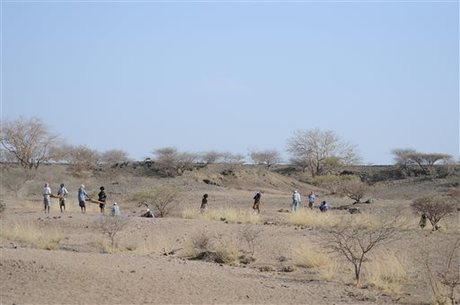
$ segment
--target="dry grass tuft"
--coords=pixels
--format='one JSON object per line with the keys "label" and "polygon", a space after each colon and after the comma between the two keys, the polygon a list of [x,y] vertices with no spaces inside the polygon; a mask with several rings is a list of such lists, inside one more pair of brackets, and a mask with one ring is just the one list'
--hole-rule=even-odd
{"label": "dry grass tuft", "polygon": [[225,208],[209,209],[202,213],[196,210],[189,208],[185,208],[182,212],[182,217],[188,219],[198,219],[215,220],[226,221],[230,223],[251,223],[253,224],[260,223],[261,219],[259,215],[254,213],[252,211],[240,209],[230,208]]}
{"label": "dry grass tuft", "polygon": [[326,253],[322,252],[322,253],[317,250],[317,246],[315,246],[309,243],[304,243],[298,247],[293,249],[293,256],[295,264],[300,267],[311,268],[322,267],[326,266],[331,263],[331,259]]}
{"label": "dry grass tuft", "polygon": [[190,245],[181,252],[181,256],[190,259],[195,259],[221,263],[231,263],[237,260],[240,253],[240,250],[234,240],[225,238],[221,235],[209,236],[209,234],[203,231],[192,237]]}
{"label": "dry grass tuft", "polygon": [[155,240],[151,239],[145,240],[135,245],[130,245],[128,250],[133,252],[136,254],[140,255],[159,254],[166,254],[170,253],[174,250],[172,245],[170,241],[168,239],[162,238],[157,239],[159,240]]}
{"label": "dry grass tuft", "polygon": [[336,214],[330,213],[321,213],[318,211],[313,211],[305,209],[301,209],[299,212],[287,214],[286,223],[292,225],[296,225],[312,227],[327,227],[334,226],[338,224],[340,220]]}
{"label": "dry grass tuft", "polygon": [[292,225],[297,225],[309,227],[326,228],[334,227],[351,226],[364,229],[374,228],[378,227],[379,223],[378,219],[374,216],[366,213],[354,215],[334,212],[322,213],[318,211],[314,211],[307,209],[303,209],[295,213],[289,213],[286,219],[286,223]]}
{"label": "dry grass tuft", "polygon": [[390,292],[400,292],[402,286],[408,279],[407,265],[406,260],[399,255],[398,256],[394,253],[382,252],[375,255],[375,257],[365,265],[365,271],[364,275],[366,278],[368,283],[377,288]]}
{"label": "dry grass tuft", "polygon": [[60,242],[63,238],[63,234],[55,227],[51,227],[41,228],[31,223],[23,222],[17,222],[9,226],[4,226],[1,232],[2,237],[27,244],[40,249],[52,250],[57,248]]}

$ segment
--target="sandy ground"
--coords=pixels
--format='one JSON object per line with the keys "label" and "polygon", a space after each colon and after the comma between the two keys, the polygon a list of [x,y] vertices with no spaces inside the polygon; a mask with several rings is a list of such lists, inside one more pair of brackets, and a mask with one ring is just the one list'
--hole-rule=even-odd
{"label": "sandy ground", "polygon": [[[262,182],[245,185],[244,181],[254,181],[249,171],[246,178],[230,187],[204,184],[201,179],[208,176],[196,173],[190,178],[174,181],[183,191],[176,207],[167,218],[153,220],[139,217],[142,211],[135,203],[127,203],[119,194],[126,188],[149,183],[143,180],[129,181],[129,184],[105,184],[112,191],[110,201],[117,200],[128,223],[116,237],[117,250],[108,254],[104,247],[109,241],[98,228],[101,218],[97,204],[90,204],[86,215],[80,212],[74,196],[68,202],[66,212],[61,214],[55,200],[48,215],[43,212],[41,203],[32,192],[18,199],[4,198],[8,208],[1,216],[0,304],[313,304],[430,304],[430,290],[420,263],[421,254],[424,250],[434,254],[438,247],[458,238],[458,218],[451,219],[449,223],[442,223],[444,232],[431,233],[429,229],[419,230],[417,217],[410,211],[410,197],[402,196],[407,188],[390,188],[391,196],[381,200],[377,195],[385,193],[385,188],[376,189],[374,203],[359,205],[362,212],[389,218],[406,215],[409,223],[397,233],[396,239],[381,248],[405,258],[408,268],[408,278],[399,291],[387,291],[365,284],[360,288],[355,287],[350,266],[344,261],[339,262],[341,268],[328,279],[320,277],[317,271],[297,265],[292,251],[302,245],[320,245],[328,229],[303,227],[286,224],[292,188],[299,188],[304,195],[310,188],[318,192],[318,200],[328,200],[333,208],[350,203],[349,199],[331,197],[321,190],[282,177],[260,174]],[[247,264],[237,261],[223,264],[188,259],[193,240],[203,234],[224,245],[235,245],[241,253],[248,253],[248,246],[240,238],[242,230],[248,226],[260,232],[254,250],[254,261]],[[183,208],[199,209],[202,193],[210,193],[209,209],[228,207],[251,211],[253,190],[263,190],[261,221],[256,224],[228,223],[218,220],[180,218]],[[5,233],[17,224],[31,225],[36,232],[56,232],[60,237],[59,244],[51,250],[9,237]],[[220,183],[226,182],[217,175],[208,177]],[[331,209],[330,213],[349,213]],[[75,180],[74,185],[81,183]]]}

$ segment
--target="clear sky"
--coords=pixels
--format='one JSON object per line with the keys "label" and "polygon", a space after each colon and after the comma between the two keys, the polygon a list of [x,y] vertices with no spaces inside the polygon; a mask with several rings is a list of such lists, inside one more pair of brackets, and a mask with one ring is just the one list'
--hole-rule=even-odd
{"label": "clear sky", "polygon": [[356,145],[364,164],[388,164],[393,163],[391,149],[411,148],[424,152],[447,153],[459,157],[459,5],[457,1],[323,2],[282,1],[170,2],[112,2],[106,1],[64,2],[16,1],[2,1],[2,120],[36,116],[44,120],[52,130],[73,145],[83,144],[102,152],[109,149],[122,149],[138,160],[149,155],[154,149],[173,145],[180,150],[197,152],[215,150],[246,154],[251,150],[278,149],[287,159],[286,142],[295,130],[313,129],[332,130],[345,140]]}

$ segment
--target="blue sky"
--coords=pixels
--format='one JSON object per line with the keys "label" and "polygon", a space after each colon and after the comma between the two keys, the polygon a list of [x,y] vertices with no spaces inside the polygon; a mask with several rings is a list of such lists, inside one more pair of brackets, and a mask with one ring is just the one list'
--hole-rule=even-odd
{"label": "blue sky", "polygon": [[459,157],[459,2],[247,2],[18,2],[2,2],[2,120],[36,116],[44,120],[53,131],[73,145],[85,144],[102,152],[108,149],[123,149],[136,159],[149,156],[155,148],[174,146],[183,151],[219,150],[246,154],[249,150],[278,149],[287,159],[286,142],[295,130],[313,129],[332,130],[345,140],[356,145],[365,164],[392,164],[391,150],[395,148],[411,148],[424,152],[441,152]]}

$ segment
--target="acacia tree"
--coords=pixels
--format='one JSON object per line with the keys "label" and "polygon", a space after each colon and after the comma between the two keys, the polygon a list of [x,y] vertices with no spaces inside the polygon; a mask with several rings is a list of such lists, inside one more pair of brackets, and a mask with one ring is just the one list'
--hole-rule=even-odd
{"label": "acacia tree", "polygon": [[262,151],[253,151],[250,153],[250,157],[255,164],[263,164],[267,166],[269,168],[273,165],[279,162],[280,162],[281,158],[279,152],[275,150],[266,150]]}
{"label": "acacia tree", "polygon": [[48,127],[38,118],[34,117],[30,119],[26,119],[21,117],[13,121],[6,121],[2,122],[2,126],[0,134],[0,141],[2,146],[11,154],[12,154],[23,168],[28,169],[38,168],[40,164],[49,161],[52,157],[50,150],[57,140],[57,136],[53,135],[49,132]]}
{"label": "acacia tree", "polygon": [[173,176],[180,175],[184,170],[189,169],[192,165],[198,159],[198,155],[193,153],[184,152],[180,152],[174,147],[165,147],[154,150],[153,154],[155,155],[155,165],[158,170],[167,176]]}
{"label": "acacia tree", "polygon": [[218,162],[218,160],[222,158],[222,153],[217,151],[208,151],[200,154],[200,158],[202,161],[203,162],[207,164],[212,164]]}
{"label": "acacia tree", "polygon": [[448,154],[436,153],[424,153],[418,152],[413,149],[394,149],[392,152],[396,165],[400,166],[401,168],[406,169],[411,166],[418,166],[422,170],[424,174],[429,175],[434,173],[434,166],[438,164],[448,164],[452,160],[452,156]]}
{"label": "acacia tree", "polygon": [[342,140],[332,131],[322,131],[317,129],[303,131],[299,130],[295,131],[293,136],[288,141],[287,150],[292,156],[291,161],[296,165],[302,167],[303,171],[309,170],[313,176],[325,173],[328,170],[336,169],[341,166],[353,164],[359,162],[359,157],[354,146]]}
{"label": "acacia tree", "polygon": [[164,185],[156,186],[139,190],[133,195],[132,200],[137,201],[140,205],[144,205],[148,206],[153,205],[157,212],[158,217],[163,217],[168,214],[172,204],[175,200],[179,194],[179,191],[171,186]]}
{"label": "acacia tree", "polygon": [[414,211],[419,214],[424,214],[430,222],[432,226],[432,230],[434,231],[439,229],[438,223],[442,219],[456,211],[458,203],[456,199],[451,197],[445,196],[440,196],[432,195],[418,198],[412,202],[411,206]]}
{"label": "acacia tree", "polygon": [[129,160],[128,153],[122,150],[113,149],[109,150],[108,150],[101,154],[100,161],[104,163],[111,164],[119,163],[124,162]]}

